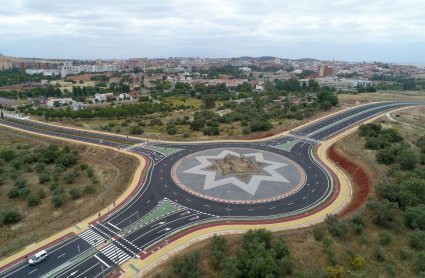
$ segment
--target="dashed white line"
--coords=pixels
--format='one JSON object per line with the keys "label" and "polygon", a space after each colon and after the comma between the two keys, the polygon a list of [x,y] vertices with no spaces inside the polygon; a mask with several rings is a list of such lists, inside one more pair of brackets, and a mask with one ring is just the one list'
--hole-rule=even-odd
{"label": "dashed white line", "polygon": [[178,194],[174,192],[173,192],[176,196]]}
{"label": "dashed white line", "polygon": [[203,206],[210,207],[209,205],[205,205]]}
{"label": "dashed white line", "polygon": [[287,205],[292,205],[294,203],[290,203]]}
{"label": "dashed white line", "polygon": [[166,183],[165,186],[166,187],[167,187]]}
{"label": "dashed white line", "polygon": [[59,258],[65,255],[66,253],[63,254],[57,257],[58,258]]}
{"label": "dashed white line", "polygon": [[36,271],[37,269],[34,270],[28,273],[29,274],[30,274]]}
{"label": "dashed white line", "polygon": [[190,198],[189,200],[188,198],[187,201],[191,202]]}
{"label": "dashed white line", "polygon": [[151,201],[149,200],[146,202],[149,203]]}
{"label": "dashed white line", "polygon": [[306,199],[306,197],[302,198],[305,199]]}
{"label": "dashed white line", "polygon": [[270,207],[272,208],[268,208],[270,209],[274,209],[276,207]]}

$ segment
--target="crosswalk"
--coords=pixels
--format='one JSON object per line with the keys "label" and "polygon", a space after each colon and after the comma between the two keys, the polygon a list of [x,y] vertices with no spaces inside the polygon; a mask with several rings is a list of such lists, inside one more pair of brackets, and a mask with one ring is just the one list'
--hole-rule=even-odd
{"label": "crosswalk", "polygon": [[119,247],[114,242],[101,249],[100,250],[101,253],[107,257],[107,258],[116,263],[118,257],[118,264],[120,264],[126,261],[131,258],[131,255],[124,251]]}
{"label": "crosswalk", "polygon": [[88,230],[80,234],[79,236],[84,240],[90,244],[94,247],[96,247],[103,243],[103,242],[107,239],[95,232],[91,229]]}

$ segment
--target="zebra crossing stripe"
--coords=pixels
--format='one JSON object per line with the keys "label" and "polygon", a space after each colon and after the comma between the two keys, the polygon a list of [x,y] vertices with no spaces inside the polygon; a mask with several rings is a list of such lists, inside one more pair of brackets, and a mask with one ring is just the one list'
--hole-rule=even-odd
{"label": "zebra crossing stripe", "polygon": [[[90,244],[95,247],[101,244],[105,239],[100,235],[94,232],[90,229],[79,235],[80,237],[81,238]],[[96,240],[96,243],[93,242]]]}

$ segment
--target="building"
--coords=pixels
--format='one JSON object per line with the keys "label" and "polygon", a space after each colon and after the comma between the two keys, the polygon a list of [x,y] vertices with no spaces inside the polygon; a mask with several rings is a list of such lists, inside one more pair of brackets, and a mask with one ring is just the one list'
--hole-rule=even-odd
{"label": "building", "polygon": [[139,97],[139,96],[138,92],[134,91],[130,92],[128,93],[130,94],[128,94],[131,100],[136,99],[140,98]]}
{"label": "building", "polygon": [[319,68],[319,76],[325,77],[330,76],[336,76],[337,70],[331,68],[327,66],[326,65],[323,69],[320,65]]}
{"label": "building", "polygon": [[48,84],[48,80],[44,79],[42,79],[41,82],[43,84]]}
{"label": "building", "polygon": [[107,97],[106,98],[106,94],[102,94],[96,93],[95,96],[94,100],[95,99],[97,99],[99,101],[106,101]]}
{"label": "building", "polygon": [[74,111],[83,110],[81,109],[86,109],[86,107],[84,103],[82,102],[74,102],[73,105]]}
{"label": "building", "polygon": [[54,107],[55,103],[56,102],[57,102],[62,106],[66,105],[73,102],[72,98],[63,98],[59,99],[55,98],[49,98],[49,100],[47,102],[47,106],[52,107]]}
{"label": "building", "polygon": [[0,70],[5,70],[12,69],[12,61],[8,59],[0,59]]}
{"label": "building", "polygon": [[40,104],[45,104],[46,102],[46,100],[44,96],[40,96],[36,98],[28,98],[28,102],[31,104],[35,104],[37,100],[39,103]]}
{"label": "building", "polygon": [[21,105],[20,103],[13,100],[2,98],[0,98],[0,106],[3,108],[16,108]]}
{"label": "building", "polygon": [[35,64],[36,68],[39,69],[50,69],[52,68],[52,64],[50,63],[41,63],[39,62]]}
{"label": "building", "polygon": [[125,93],[121,93],[119,96],[120,99],[123,99],[130,98],[129,94]]}
{"label": "building", "polygon": [[244,72],[251,72],[251,68],[247,67],[243,67],[241,68],[238,69]]}

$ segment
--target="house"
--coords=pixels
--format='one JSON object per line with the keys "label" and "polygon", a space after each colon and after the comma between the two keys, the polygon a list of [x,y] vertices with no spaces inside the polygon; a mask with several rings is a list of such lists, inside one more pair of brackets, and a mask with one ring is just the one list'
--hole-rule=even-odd
{"label": "house", "polygon": [[95,96],[94,100],[95,99],[97,99],[99,101],[106,101],[106,94],[104,94],[96,93]]}
{"label": "house", "polygon": [[131,100],[136,99],[140,98],[139,97],[139,96],[138,92],[134,91],[130,92],[128,94]]}
{"label": "house", "polygon": [[55,98],[49,98],[48,102],[47,100],[47,105],[50,107],[54,107],[55,102],[58,102],[61,106],[66,105],[73,102],[72,98],[63,98],[59,99]]}
{"label": "house", "polygon": [[125,99],[130,98],[130,95],[127,93],[123,93],[119,94],[119,96],[120,99]]}
{"label": "house", "polygon": [[86,109],[86,107],[84,103],[82,102],[75,102],[73,103],[74,111],[82,110],[80,109]]}
{"label": "house", "polygon": [[110,98],[110,99],[114,98],[114,94],[112,93],[106,93],[105,96],[106,94],[106,98]]}
{"label": "house", "polygon": [[266,99],[270,98],[266,95],[262,96],[260,96],[260,99]]}
{"label": "house", "polygon": [[240,103],[248,101],[253,101],[253,97],[248,97],[250,98],[243,98],[236,100],[233,101],[239,103]]}
{"label": "house", "polygon": [[41,82],[43,84],[48,84],[48,80],[44,79],[42,79]]}
{"label": "house", "polygon": [[0,98],[0,106],[4,108],[16,108],[21,105],[20,103],[13,100],[2,98]]}
{"label": "house", "polygon": [[35,104],[36,100],[37,102],[38,100],[39,104],[45,104],[46,102],[46,100],[44,96],[40,96],[36,98],[29,98],[28,101],[30,104]]}

